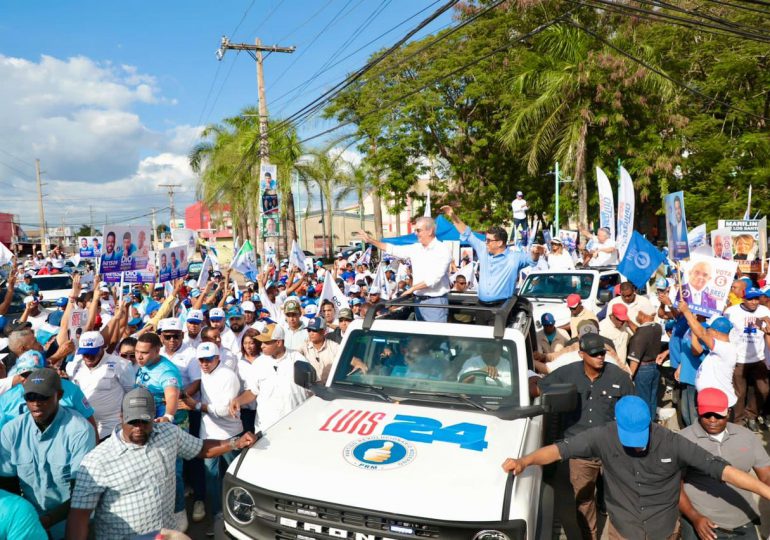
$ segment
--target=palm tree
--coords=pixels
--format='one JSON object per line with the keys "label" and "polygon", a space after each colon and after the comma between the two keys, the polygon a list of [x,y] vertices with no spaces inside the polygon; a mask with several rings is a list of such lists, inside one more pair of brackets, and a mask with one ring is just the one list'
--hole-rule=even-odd
{"label": "palm tree", "polygon": [[311,183],[315,183],[319,190],[322,206],[325,200],[324,217],[324,235],[328,240],[328,245],[324,248],[328,257],[332,255],[334,247],[332,222],[333,216],[333,191],[335,186],[349,182],[348,178],[350,174],[347,163],[342,156],[342,151],[338,151],[336,147],[338,141],[334,141],[321,149],[312,150],[306,153],[295,165],[308,192],[308,210],[310,203]]}
{"label": "palm tree", "polygon": [[339,206],[343,200],[351,195],[355,195],[358,204],[359,224],[360,229],[364,231],[364,204],[365,198],[369,195],[374,196],[376,188],[373,182],[373,177],[371,169],[366,162],[362,162],[357,165],[346,160],[346,165],[348,169],[348,173],[342,180],[342,189],[338,190],[335,200],[335,204]]}

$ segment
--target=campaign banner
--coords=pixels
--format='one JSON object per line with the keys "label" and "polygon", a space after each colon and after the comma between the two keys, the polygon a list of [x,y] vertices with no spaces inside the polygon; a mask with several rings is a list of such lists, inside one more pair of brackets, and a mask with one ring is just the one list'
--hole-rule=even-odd
{"label": "campaign banner", "polygon": [[272,214],[262,214],[262,226],[261,230],[263,238],[277,237],[281,236],[279,213]]}
{"label": "campaign banner", "polygon": [[260,164],[260,179],[261,209],[263,216],[263,222],[265,215],[271,215],[277,218],[279,212],[280,204],[278,190],[277,165],[268,164]]}
{"label": "campaign banner", "polygon": [[322,305],[325,300],[329,300],[335,308],[335,317],[339,315],[339,310],[345,308],[349,308],[347,297],[342,292],[336,284],[334,279],[325,279],[323,283],[322,291],[317,304]]}
{"label": "campaign banner", "polygon": [[103,240],[102,236],[80,236],[78,239],[79,251],[78,253],[81,258],[97,258],[101,256]]}
{"label": "campaign banner", "polygon": [[187,253],[190,255],[196,252],[195,251],[197,246],[197,232],[191,229],[185,228],[171,230],[173,245],[185,245],[187,248]]}
{"label": "campaign banner", "polygon": [[766,217],[761,220],[718,220],[719,229],[726,229],[730,232],[732,247],[732,259],[738,262],[738,267],[742,272],[751,273],[758,273],[763,271],[763,262],[767,253],[767,228]]}
{"label": "campaign banner", "polygon": [[[683,262],[681,278],[681,299],[686,301],[693,313],[707,317],[721,314],[725,306],[737,267],[737,262],[697,254],[693,254],[688,261]],[[680,300],[680,295],[676,295],[676,306]]]}
{"label": "campaign banner", "polygon": [[158,282],[162,283],[188,276],[188,247],[185,245],[165,248],[158,252],[158,262],[157,266],[159,279]]}
{"label": "campaign banner", "polygon": [[150,243],[150,228],[145,226],[107,226],[100,262],[100,273],[104,274],[145,269],[149,263]]}
{"label": "campaign banner", "polygon": [[711,230],[710,237],[711,235],[711,244],[714,255],[716,257],[723,260],[733,260],[732,241],[731,231],[728,229],[720,229]]}
{"label": "campaign banner", "polygon": [[620,180],[618,192],[618,207],[616,237],[616,243],[619,259],[622,259],[629,244],[633,231],[634,224],[635,198],[633,183],[631,176],[625,168],[620,166]]}
{"label": "campaign banner", "polygon": [[156,282],[156,276],[154,272],[150,272],[146,270],[134,270],[132,271],[128,271],[117,273],[103,274],[103,280],[107,283],[121,283],[121,277],[123,278],[123,282],[126,283],[151,284]]}
{"label": "campaign banner", "polygon": [[88,312],[86,309],[74,308],[70,311],[69,326],[69,335],[70,339],[75,339],[79,338],[84,328],[86,327],[88,319]]}
{"label": "campaign banner", "polygon": [[560,229],[558,232],[558,237],[561,241],[563,246],[571,253],[575,252],[577,248],[578,236],[578,232],[569,230]]}
{"label": "campaign banner", "polygon": [[664,201],[667,229],[667,234],[670,259],[679,260],[688,258],[690,254],[686,221],[683,191],[666,194]]}
{"label": "campaign banner", "polygon": [[601,168],[596,167],[597,182],[599,202],[599,217],[600,227],[610,230],[610,239],[615,241],[615,229],[616,223],[615,218],[614,199],[611,185],[607,176]]}

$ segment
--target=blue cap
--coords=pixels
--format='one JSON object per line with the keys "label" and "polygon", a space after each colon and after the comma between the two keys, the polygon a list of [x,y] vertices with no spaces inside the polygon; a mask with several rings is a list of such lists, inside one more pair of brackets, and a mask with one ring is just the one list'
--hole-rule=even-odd
{"label": "blue cap", "polygon": [[10,375],[16,375],[33,371],[45,367],[45,358],[41,352],[34,350],[28,350],[18,357],[14,366],[9,374]]}
{"label": "blue cap", "polygon": [[237,306],[234,306],[227,311],[227,318],[229,319],[233,318],[242,317],[244,316],[244,313],[241,307]]}
{"label": "blue cap", "polygon": [[55,326],[60,326],[64,315],[64,311],[55,311],[50,313],[47,319],[48,324]]}
{"label": "blue cap", "polygon": [[271,280],[267,282],[265,286],[265,290],[269,289],[272,287],[276,287],[276,282]]}
{"label": "blue cap", "polygon": [[726,317],[718,317],[709,324],[709,327],[714,330],[721,333],[728,334],[732,331],[733,325],[730,320]]}
{"label": "blue cap", "polygon": [[744,298],[748,300],[758,298],[764,295],[764,293],[759,289],[755,287],[749,287],[745,292]]}
{"label": "blue cap", "polygon": [[59,307],[66,307],[68,303],[68,298],[66,297],[61,297],[56,300],[56,306]]}
{"label": "blue cap", "polygon": [[310,331],[318,331],[326,329],[326,324],[324,319],[319,317],[314,317],[309,320],[307,324],[306,329]]}
{"label": "blue cap", "polygon": [[199,289],[195,289],[190,292],[190,297],[195,298],[199,297],[202,294],[200,290]]}
{"label": "blue cap", "polygon": [[264,315],[262,314],[270,315],[270,311],[269,310],[265,308],[261,308],[258,312],[259,315]]}
{"label": "blue cap", "polygon": [[161,306],[161,304],[155,301],[152,301],[147,304],[145,312],[148,316],[149,315],[155,311],[159,310]]}
{"label": "blue cap", "polygon": [[351,306],[363,304],[363,300],[359,298],[353,298],[350,302],[350,304]]}
{"label": "blue cap", "polygon": [[639,396],[625,396],[616,403],[615,410],[615,414],[618,433],[621,444],[626,447],[637,448],[646,448],[649,441],[649,436],[651,417],[649,406]]}
{"label": "blue cap", "polygon": [[554,316],[550,313],[544,313],[541,317],[541,324],[544,326],[548,326],[553,325],[555,324],[555,320]]}
{"label": "blue cap", "polygon": [[319,260],[315,262],[315,265],[318,266],[323,266],[323,265],[322,261]]}
{"label": "blue cap", "polygon": [[660,277],[656,282],[656,289],[660,290],[664,290],[668,288],[669,286],[668,280],[666,278]]}
{"label": "blue cap", "polygon": [[141,317],[137,317],[129,320],[127,323],[128,326],[137,326],[141,324],[142,320],[142,318]]}

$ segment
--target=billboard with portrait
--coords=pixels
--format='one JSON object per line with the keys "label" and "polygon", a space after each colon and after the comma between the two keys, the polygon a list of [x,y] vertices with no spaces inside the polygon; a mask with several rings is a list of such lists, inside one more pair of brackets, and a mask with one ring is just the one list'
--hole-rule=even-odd
{"label": "billboard with portrait", "polygon": [[669,253],[669,257],[675,260],[680,260],[688,258],[690,254],[689,249],[683,191],[666,194],[664,201],[666,219]]}
{"label": "billboard with portrait", "polygon": [[145,226],[106,226],[100,262],[100,273],[104,274],[145,269],[149,263],[150,243],[150,228]]}
{"label": "billboard with portrait", "polygon": [[758,273],[763,271],[763,263],[767,253],[767,231],[766,217],[761,220],[718,220],[719,229],[729,231],[731,237],[732,257],[737,263],[741,271],[747,273]]}
{"label": "billboard with portrait", "polygon": [[280,219],[279,214],[275,213],[276,214],[263,214],[262,217],[262,230],[261,228],[263,238],[279,237],[281,235],[280,226]]}
{"label": "billboard with portrait", "polygon": [[162,283],[184,277],[188,275],[188,257],[189,251],[187,245],[182,245],[163,249],[158,252],[157,271],[158,269],[158,282]]}
{"label": "billboard with portrait", "polygon": [[711,244],[714,255],[716,257],[723,260],[733,260],[732,243],[732,238],[730,230],[726,229],[715,229],[710,232],[711,240]]}
{"label": "billboard with portrait", "polygon": [[82,258],[98,258],[101,254],[103,240],[101,236],[78,236],[79,256]]}
{"label": "billboard with portrait", "polygon": [[[737,262],[698,254],[694,254],[682,264],[681,285],[681,299],[685,300],[693,313],[707,317],[720,314],[725,306],[737,267]],[[680,295],[676,295],[676,305],[680,300]]]}
{"label": "billboard with portrait", "polygon": [[571,254],[575,252],[577,248],[578,236],[578,232],[576,231],[560,229],[558,232],[558,237],[562,244],[568,251]]}
{"label": "billboard with portrait", "polygon": [[278,191],[277,165],[268,164],[260,164],[260,180],[261,210],[263,215],[273,215],[278,216],[280,205]]}

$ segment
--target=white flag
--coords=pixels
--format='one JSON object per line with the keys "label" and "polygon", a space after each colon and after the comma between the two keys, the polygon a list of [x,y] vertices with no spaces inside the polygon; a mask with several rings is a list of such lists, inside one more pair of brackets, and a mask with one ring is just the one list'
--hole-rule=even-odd
{"label": "white flag", "polygon": [[7,264],[11,262],[13,258],[13,254],[10,249],[9,249],[0,241],[0,266]]}
{"label": "white flag", "polygon": [[212,271],[213,264],[209,254],[207,254],[202,265],[200,273],[198,279],[198,288],[203,289],[210,279],[210,275]]}
{"label": "white flag", "polygon": [[256,261],[256,256],[253,248],[249,240],[247,240],[238,251],[231,264],[231,268],[232,268],[240,272],[245,276],[254,275],[258,272]]}
{"label": "white flag", "polygon": [[292,245],[289,260],[290,265],[294,265],[298,268],[300,272],[306,271],[305,254],[300,248],[295,238],[292,243]]}
{"label": "white flag", "polygon": [[694,250],[694,249],[707,243],[706,236],[707,232],[705,223],[704,223],[688,231],[688,243],[690,250]]}
{"label": "white flag", "polygon": [[[75,253],[72,257],[69,258],[69,262],[70,260],[76,268],[79,264],[81,260],[79,253]],[[6,264],[2,262],[2,255],[0,255],[0,264]],[[2,251],[1,248],[0,251]]]}
{"label": "white flag", "polygon": [[430,189],[427,190],[426,198],[426,202],[423,216],[426,217],[431,217],[431,202]]}
{"label": "white flag", "polygon": [[207,256],[210,260],[211,267],[213,271],[221,271],[220,264],[218,260],[218,256],[215,249],[209,249],[207,252]]}
{"label": "white flag", "polygon": [[751,218],[750,213],[751,215],[751,209],[752,189],[752,185],[750,184],[748,195],[747,207],[745,212],[744,215],[743,220],[750,220]]}
{"label": "white flag", "polygon": [[617,234],[617,247],[619,256],[619,260],[622,260],[631,238],[633,232],[635,207],[635,197],[633,184],[631,176],[625,168],[620,166],[620,179],[618,197]]}
{"label": "white flag", "polygon": [[596,167],[597,182],[600,208],[599,219],[600,227],[607,228],[610,232],[610,239],[615,240],[615,221],[614,198],[610,182],[607,176],[601,168]]}
{"label": "white flag", "polygon": [[324,300],[329,300],[335,308],[335,317],[339,315],[339,310],[345,308],[349,308],[348,300],[342,292],[341,292],[334,279],[329,277],[325,280],[319,300],[318,305],[323,305]]}
{"label": "white flag", "polygon": [[357,260],[356,264],[367,265],[370,263],[371,259],[371,255],[372,249],[370,245],[362,254],[358,261]]}

